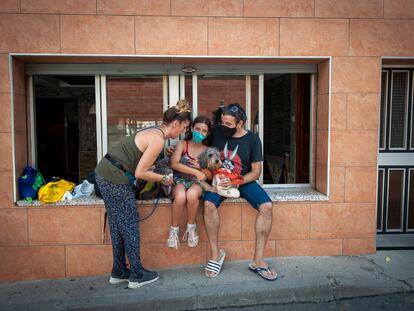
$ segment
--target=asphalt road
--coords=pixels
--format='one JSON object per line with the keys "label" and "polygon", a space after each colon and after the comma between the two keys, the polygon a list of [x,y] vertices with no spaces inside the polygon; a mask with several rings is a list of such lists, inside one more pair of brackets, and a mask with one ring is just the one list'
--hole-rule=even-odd
{"label": "asphalt road", "polygon": [[319,303],[298,303],[282,304],[260,305],[250,306],[246,307],[209,309],[203,311],[218,311],[216,310],[231,311],[235,310],[242,311],[268,311],[272,310],[285,311],[352,311],[356,311],[360,310],[367,311],[379,311],[377,310],[386,311],[414,311],[414,292],[409,293],[388,295],[375,296],[349,299],[337,300],[329,302]]}

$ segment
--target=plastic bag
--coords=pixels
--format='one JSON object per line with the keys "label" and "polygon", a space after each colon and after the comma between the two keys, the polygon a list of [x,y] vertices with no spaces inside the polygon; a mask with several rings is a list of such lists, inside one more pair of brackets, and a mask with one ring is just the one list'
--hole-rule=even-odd
{"label": "plastic bag", "polygon": [[38,194],[39,200],[44,203],[51,203],[56,202],[62,199],[66,191],[72,192],[75,186],[75,184],[71,182],[70,182],[63,179],[54,182],[50,182],[40,188]]}
{"label": "plastic bag", "polygon": [[26,166],[23,171],[23,175],[18,178],[18,187],[20,196],[25,200],[30,199],[36,199],[38,195],[38,192],[41,186],[45,184],[44,178],[38,170],[30,166]]}

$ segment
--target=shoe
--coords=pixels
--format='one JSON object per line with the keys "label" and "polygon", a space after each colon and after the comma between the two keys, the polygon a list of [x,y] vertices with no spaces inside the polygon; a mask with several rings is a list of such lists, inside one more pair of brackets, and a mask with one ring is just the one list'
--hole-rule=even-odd
{"label": "shoe", "polygon": [[178,249],[179,244],[179,240],[178,236],[179,230],[180,229],[171,227],[170,229],[169,236],[167,241],[167,245],[169,248],[173,248]]}
{"label": "shoe", "polygon": [[143,286],[149,284],[158,280],[159,276],[158,272],[153,271],[149,271],[143,268],[144,269],[140,270],[137,276],[132,277],[129,279],[128,288],[135,289]]}
{"label": "shoe", "polygon": [[197,230],[197,225],[195,224],[193,225],[189,225],[188,223],[186,231],[183,237],[183,241],[186,241],[187,239],[187,243],[188,247],[196,247],[198,244],[199,240],[199,236]]}
{"label": "shoe", "polygon": [[130,274],[130,270],[128,269],[127,269],[120,274],[117,274],[113,272],[111,274],[109,281],[109,283],[113,285],[118,284],[124,282],[128,282],[129,280]]}
{"label": "shoe", "polygon": [[248,266],[251,271],[257,274],[263,278],[264,279],[269,281],[273,281],[277,279],[278,275],[276,272],[271,270],[269,266],[261,267],[256,267],[251,262]]}
{"label": "shoe", "polygon": [[221,249],[218,261],[210,260],[208,262],[205,268],[205,269],[204,273],[206,277],[211,278],[213,278],[217,276],[220,272],[222,268],[223,263],[226,255],[225,251]]}

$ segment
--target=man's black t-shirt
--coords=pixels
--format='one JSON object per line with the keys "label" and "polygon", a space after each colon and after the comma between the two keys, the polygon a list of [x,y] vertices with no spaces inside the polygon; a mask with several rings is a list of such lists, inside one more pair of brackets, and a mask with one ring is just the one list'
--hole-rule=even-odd
{"label": "man's black t-shirt", "polygon": [[[228,168],[233,172],[242,175],[244,175],[251,171],[251,163],[262,161],[262,148],[260,138],[254,133],[248,130],[244,136],[236,138],[232,137],[226,138],[223,133],[221,126],[219,125],[213,127],[209,136],[209,140],[212,146],[218,148],[221,154],[221,160],[223,161],[224,167]],[[226,157],[224,151],[227,142],[227,155]]]}

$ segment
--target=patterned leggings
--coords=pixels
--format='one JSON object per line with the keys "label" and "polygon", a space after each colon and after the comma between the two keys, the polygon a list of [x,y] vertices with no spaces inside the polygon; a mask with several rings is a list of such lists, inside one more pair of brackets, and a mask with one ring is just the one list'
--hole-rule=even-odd
{"label": "patterned leggings", "polygon": [[119,275],[126,270],[126,266],[125,251],[127,255],[130,263],[131,275],[137,275],[142,268],[140,256],[140,233],[138,225],[138,212],[136,206],[135,194],[130,184],[114,184],[104,179],[96,174],[96,181],[103,198],[108,216],[108,221],[111,235],[113,256],[113,266],[112,273]]}

